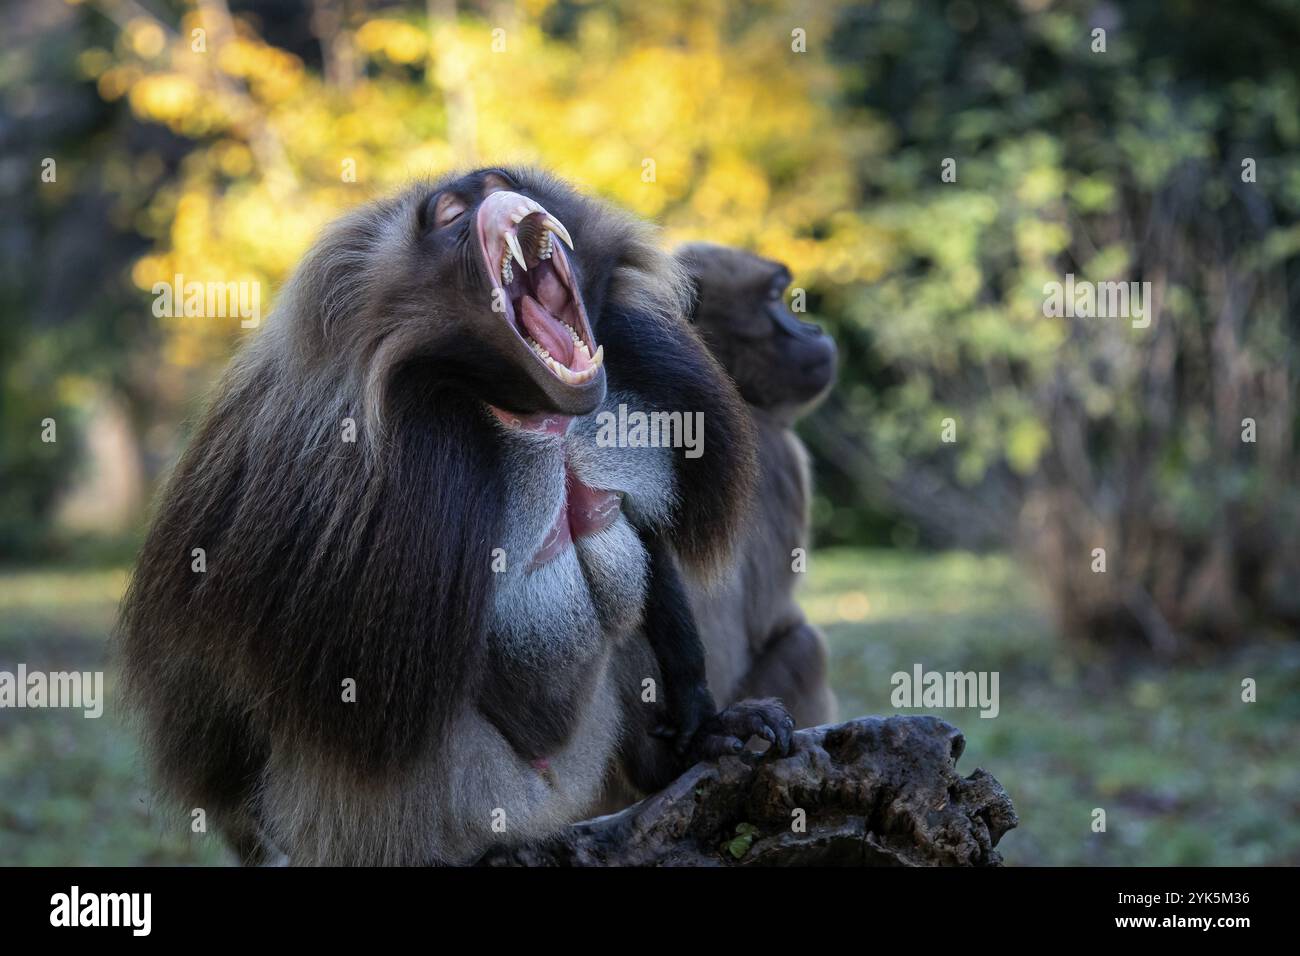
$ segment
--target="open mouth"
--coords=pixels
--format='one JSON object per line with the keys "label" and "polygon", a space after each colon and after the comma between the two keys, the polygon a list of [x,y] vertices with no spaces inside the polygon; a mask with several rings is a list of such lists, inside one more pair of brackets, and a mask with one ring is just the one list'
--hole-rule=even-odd
{"label": "open mouth", "polygon": [[562,243],[574,248],[566,227],[536,202],[515,192],[500,190],[489,195],[479,206],[477,221],[480,243],[494,291],[500,290],[501,305],[493,308],[504,312],[508,323],[535,357],[556,379],[569,386],[580,386],[595,379],[603,363],[603,347],[597,347]]}

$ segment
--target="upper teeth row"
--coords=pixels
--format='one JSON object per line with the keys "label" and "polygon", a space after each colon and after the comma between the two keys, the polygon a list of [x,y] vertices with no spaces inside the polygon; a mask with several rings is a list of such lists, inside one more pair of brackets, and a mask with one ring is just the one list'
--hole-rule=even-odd
{"label": "upper teeth row", "polygon": [[[566,228],[555,218],[531,200],[525,199],[510,216],[516,225],[529,215],[535,213],[542,213],[544,217],[542,222],[543,230],[537,246],[538,257],[543,260],[551,258],[553,253],[552,242],[552,235],[558,235],[572,250],[573,244]],[[516,260],[525,272],[528,268],[523,250],[514,231],[506,231],[504,235],[506,248],[503,252],[501,271],[503,280],[507,284],[513,280],[513,270],[511,259]]]}
{"label": "upper teeth row", "polygon": [[[517,260],[526,272],[527,266],[516,235],[512,233],[506,233],[507,249],[503,251],[501,263],[501,274],[504,284],[508,284],[513,281],[513,261]],[[538,242],[537,252],[539,260],[547,260],[553,255],[552,240],[552,231],[544,230]]]}
{"label": "upper teeth row", "polygon": [[511,215],[512,220],[516,225],[529,215],[539,213],[543,215],[543,227],[554,232],[572,249],[574,248],[572,240],[567,230],[559,220],[545,210],[538,204],[524,197],[524,202],[519,204]]}

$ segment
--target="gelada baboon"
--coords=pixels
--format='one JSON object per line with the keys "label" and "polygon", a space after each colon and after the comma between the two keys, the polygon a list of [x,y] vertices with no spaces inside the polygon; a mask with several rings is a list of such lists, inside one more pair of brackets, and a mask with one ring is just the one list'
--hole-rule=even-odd
{"label": "gelada baboon", "polygon": [[755,507],[723,587],[691,587],[695,617],[706,648],[709,685],[720,702],[755,696],[781,698],[800,728],[827,722],[834,718],[835,700],[827,683],[825,638],[805,617],[792,595],[799,575],[795,570],[795,549],[807,550],[811,485],[807,453],[790,426],[819,403],[834,382],[836,359],[835,343],[817,325],[799,320],[783,303],[792,276],[784,265],[735,249],[709,244],[691,244],[679,248],[674,256],[690,277],[696,289],[695,325],[709,348],[736,383],[747,404],[760,452]]}
{"label": "gelada baboon", "polygon": [[[674,716],[648,688],[661,677],[654,650],[637,631],[648,589],[659,586],[645,542],[671,548],[693,575],[724,563],[740,525],[754,469],[751,428],[734,388],[684,319],[684,279],[641,222],[533,170],[487,169],[409,188],[343,217],[305,255],[265,327],[234,358],[160,499],[123,606],[118,634],[126,682],[160,784],[183,808],[202,808],[246,862],[283,852],[292,863],[459,863],[473,860],[489,845],[539,838],[588,813],[613,777],[653,791],[682,769],[682,756],[648,730]],[[599,413],[621,403],[643,410],[703,411],[709,438],[703,455],[687,458],[680,449],[608,446],[594,439]],[[726,749],[739,734],[789,735],[784,711],[762,701],[739,704],[702,722],[687,759]]]}

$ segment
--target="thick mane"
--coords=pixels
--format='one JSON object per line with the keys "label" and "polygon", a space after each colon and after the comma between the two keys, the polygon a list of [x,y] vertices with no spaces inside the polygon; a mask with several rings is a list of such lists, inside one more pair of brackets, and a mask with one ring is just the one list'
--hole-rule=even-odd
{"label": "thick mane", "polygon": [[[384,328],[345,342],[337,332],[341,311],[375,315],[376,254],[393,236],[398,200],[347,217],[328,232],[294,275],[265,331],[236,358],[162,496],[121,611],[119,634],[127,679],[165,779],[182,793],[203,794],[206,778],[223,773],[253,775],[248,759],[215,747],[205,756],[202,734],[218,718],[250,728],[270,727],[273,740],[248,740],[248,750],[263,751],[285,739],[366,771],[408,759],[428,745],[471,691],[492,594],[491,549],[499,539],[500,471],[481,409],[396,350],[380,355]],[[343,702],[344,679],[356,680],[356,704]],[[205,549],[206,572],[191,570],[194,548]],[[355,421],[356,441],[344,441],[346,418]]]}
{"label": "thick mane", "polygon": [[729,558],[750,505],[758,469],[750,415],[727,375],[687,320],[693,294],[687,271],[655,243],[656,235],[650,227],[621,213],[601,220],[617,224],[620,255],[611,276],[608,304],[598,334],[606,349],[611,389],[631,391],[643,397],[653,411],[704,412],[705,445],[701,457],[689,458],[677,451],[678,496],[668,533],[679,554],[697,574],[709,579]]}
{"label": "thick mane", "polygon": [[[263,827],[298,832],[284,820],[315,805],[277,806],[278,822],[261,818],[262,797],[295,776],[276,766],[310,767],[310,780],[345,779],[369,793],[437,765],[461,712],[481,704],[491,674],[489,629],[497,595],[492,553],[507,537],[507,451],[496,423],[464,371],[466,320],[475,318],[482,281],[481,246],[446,233],[432,239],[422,223],[434,183],[418,182],[394,197],[355,210],[326,230],[289,280],[266,327],[236,355],[163,492],[121,609],[117,633],[126,687],[163,785],[186,805],[215,812],[234,844],[257,847]],[[676,261],[660,249],[655,231],[638,220],[532,170],[508,171],[579,237],[574,262],[596,339],[605,349],[608,392],[633,396],[646,410],[705,414],[703,457],[675,453],[675,504],[664,529],[688,566],[706,573],[727,558],[749,501],[756,466],[749,419],[737,393],[686,319],[690,288]],[[355,703],[344,697],[355,681]]]}

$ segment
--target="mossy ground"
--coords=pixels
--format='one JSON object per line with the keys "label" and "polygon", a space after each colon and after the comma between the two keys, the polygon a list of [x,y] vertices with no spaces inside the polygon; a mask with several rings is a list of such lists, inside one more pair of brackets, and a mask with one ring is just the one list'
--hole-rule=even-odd
{"label": "mossy ground", "polygon": [[[1300,643],[1269,641],[1173,669],[1087,658],[1056,641],[1043,605],[1015,563],[1005,557],[841,550],[814,553],[802,598],[810,617],[824,629],[831,644],[833,677],[842,716],[892,713],[890,676],[919,664],[929,671],[998,671],[1001,710],[995,719],[981,719],[975,710],[934,711],[964,730],[969,744],[958,767],[965,773],[983,765],[1007,787],[1021,816],[1021,827],[1004,838],[1001,848],[1009,864],[1202,865],[1300,863]],[[69,569],[0,573],[0,669],[106,670],[107,707],[99,720],[66,710],[0,710],[0,862],[8,864],[175,864],[229,862],[215,842],[189,833],[189,821],[154,814],[134,738],[118,714],[107,637],[126,576],[122,570]],[[1240,686],[1246,676],[1258,681],[1258,703],[1242,704]],[[1093,809],[1106,810],[1106,833],[1092,833]]]}

